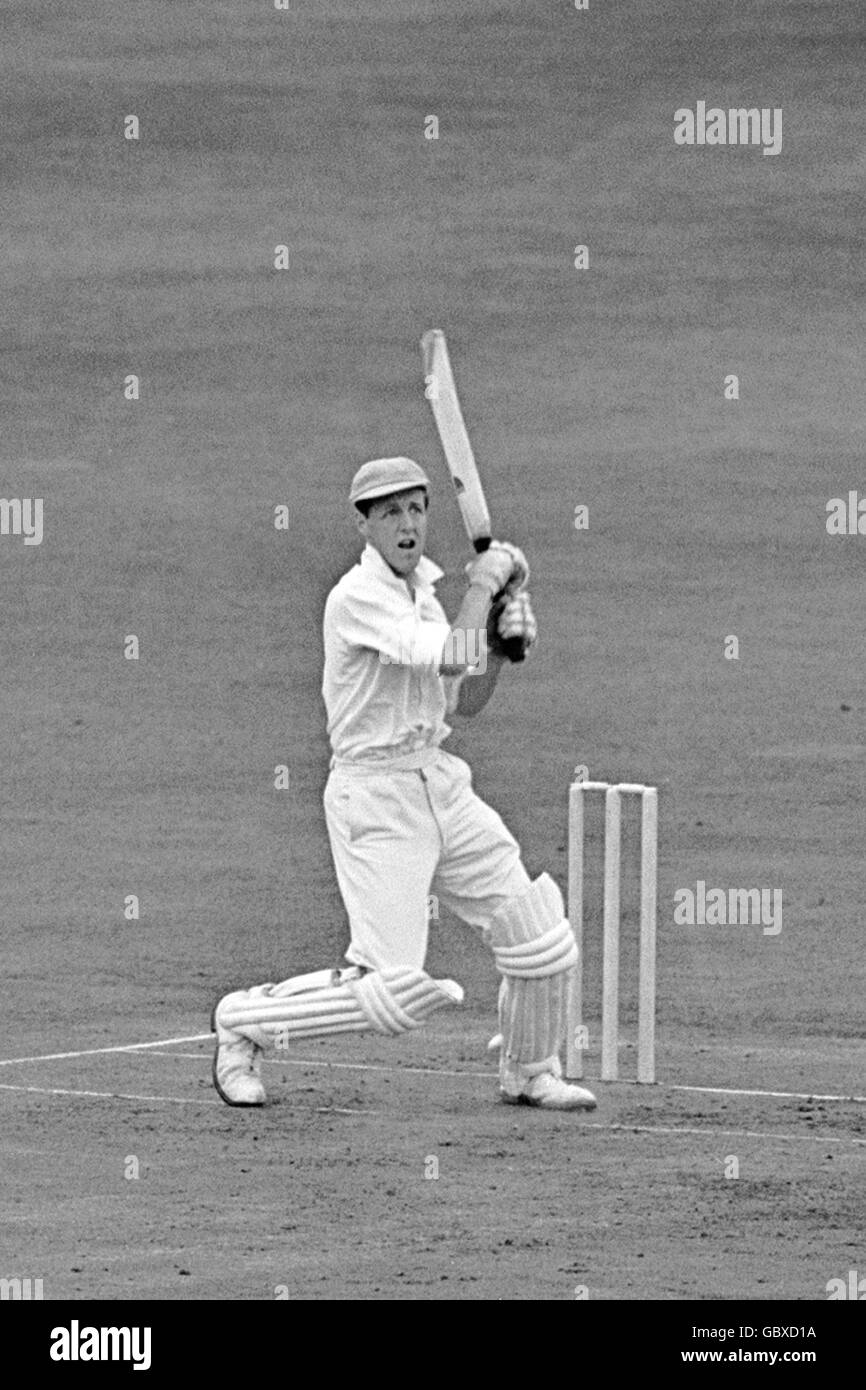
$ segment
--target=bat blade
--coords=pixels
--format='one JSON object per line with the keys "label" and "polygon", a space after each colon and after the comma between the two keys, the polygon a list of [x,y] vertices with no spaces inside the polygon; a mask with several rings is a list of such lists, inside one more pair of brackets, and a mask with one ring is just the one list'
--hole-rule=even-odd
{"label": "bat blade", "polygon": [[[425,393],[430,403],[466,530],[476,552],[481,553],[490,547],[492,532],[490,515],[459,401],[444,333],[436,328],[425,333],[421,341],[425,380]],[[512,638],[503,644],[505,653],[512,662],[522,662],[527,648],[521,638]],[[494,616],[499,613],[505,600],[502,595],[497,595],[493,603]]]}
{"label": "bat blade", "polygon": [[466,530],[476,550],[480,552],[488,547],[491,539],[491,519],[458,397],[444,333],[434,328],[426,333],[421,341],[425,380],[425,393],[430,403]]}

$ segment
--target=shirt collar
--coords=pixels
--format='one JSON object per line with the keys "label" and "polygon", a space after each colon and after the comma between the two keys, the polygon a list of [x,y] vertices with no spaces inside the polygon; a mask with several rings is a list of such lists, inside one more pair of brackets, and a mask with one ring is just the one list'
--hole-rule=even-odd
{"label": "shirt collar", "polygon": [[[380,580],[408,594],[405,581],[393,572],[376,548],[368,541],[361,556],[360,563],[363,569]],[[444,571],[424,554],[419,561],[411,577],[416,587],[432,593],[434,583],[443,577]]]}

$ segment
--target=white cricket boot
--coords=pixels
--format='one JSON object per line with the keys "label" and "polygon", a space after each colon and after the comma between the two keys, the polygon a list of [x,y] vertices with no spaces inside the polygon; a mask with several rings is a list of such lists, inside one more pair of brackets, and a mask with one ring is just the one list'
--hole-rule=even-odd
{"label": "white cricket boot", "polygon": [[502,1054],[500,1062],[500,1096],[506,1104],[521,1104],[551,1110],[591,1110],[596,1108],[597,1102],[592,1092],[580,1086],[565,1081],[562,1076],[562,1068],[558,1057],[552,1058],[541,1064],[526,1066],[511,1061]]}
{"label": "white cricket boot", "polygon": [[220,1011],[225,1002],[235,1000],[247,991],[238,991],[221,999],[212,1013],[211,1028],[216,1034],[216,1045],[213,1062],[213,1083],[221,1099],[230,1106],[247,1107],[261,1106],[265,1103],[266,1093],[261,1078],[262,1049],[251,1040],[236,1031],[221,1024],[219,1020]]}

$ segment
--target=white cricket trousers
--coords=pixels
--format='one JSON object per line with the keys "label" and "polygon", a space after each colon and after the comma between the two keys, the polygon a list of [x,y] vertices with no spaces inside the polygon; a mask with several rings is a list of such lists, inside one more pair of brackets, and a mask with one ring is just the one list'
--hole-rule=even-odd
{"label": "white cricket trousers", "polygon": [[428,939],[428,896],[434,897],[472,927],[483,928],[503,903],[526,889],[531,881],[522,863],[519,846],[497,813],[474,793],[469,765],[458,757],[435,747],[388,765],[387,771],[334,763],[324,792],[324,806],[337,879],[348,916],[351,942],[345,956],[349,963],[374,969],[403,965],[424,968]]}

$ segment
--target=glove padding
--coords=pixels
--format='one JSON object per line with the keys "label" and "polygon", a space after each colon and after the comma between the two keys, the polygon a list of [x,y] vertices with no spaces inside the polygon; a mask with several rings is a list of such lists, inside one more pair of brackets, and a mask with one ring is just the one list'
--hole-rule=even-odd
{"label": "glove padding", "polygon": [[523,661],[527,651],[537,639],[537,624],[528,592],[524,590],[516,594],[510,594],[506,588],[494,601],[491,607],[487,628],[487,648],[497,655],[513,662]]}
{"label": "glove padding", "polygon": [[505,587],[505,592],[510,595],[516,594],[527,587],[530,575],[529,564],[523,551],[514,544],[507,542],[500,542],[499,545],[511,555],[513,568],[512,574]]}
{"label": "glove padding", "polygon": [[510,543],[493,540],[486,551],[482,552],[466,566],[466,573],[470,583],[483,583],[488,587],[492,600],[502,592],[513,594],[526,586],[529,576],[529,567],[524,553],[516,546]]}

